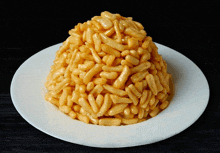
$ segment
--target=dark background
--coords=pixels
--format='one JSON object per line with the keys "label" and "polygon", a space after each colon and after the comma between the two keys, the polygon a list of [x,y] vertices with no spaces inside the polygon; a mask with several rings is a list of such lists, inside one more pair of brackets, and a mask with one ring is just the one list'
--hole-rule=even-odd
{"label": "dark background", "polygon": [[[5,2],[0,1],[0,152],[61,152],[91,152],[89,151],[104,152],[139,152],[143,151],[150,152],[215,152],[220,151],[220,128],[219,124],[220,116],[219,91],[220,79],[220,58],[218,53],[220,46],[219,32],[220,26],[219,19],[220,9],[220,2],[216,0],[212,1],[207,1],[201,0],[196,3],[186,0],[182,2],[178,1],[168,1],[164,2],[154,1],[128,1],[125,3],[119,1],[105,1],[101,2],[87,1],[73,1],[69,2],[61,1],[51,1],[40,3],[37,1],[31,1],[15,2],[11,1]],[[210,97],[208,105],[204,113],[194,124],[184,131],[168,139],[152,144],[128,148],[112,149],[95,148],[83,146],[62,141],[52,137],[38,130],[25,121],[16,110],[12,103],[10,95],[10,86],[13,75],[21,64],[31,56],[36,53],[45,48],[64,41],[68,36],[68,31],[73,28],[79,22],[84,22],[91,19],[92,16],[99,15],[104,10],[114,13],[118,13],[126,17],[131,16],[135,20],[143,24],[148,35],[152,37],[155,42],[162,44],[176,50],[189,58],[202,70],[208,81],[210,88]]]}

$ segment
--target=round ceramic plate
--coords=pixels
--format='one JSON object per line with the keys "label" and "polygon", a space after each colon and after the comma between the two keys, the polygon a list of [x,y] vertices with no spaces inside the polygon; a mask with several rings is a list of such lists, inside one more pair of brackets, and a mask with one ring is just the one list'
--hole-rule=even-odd
{"label": "round ceramic plate", "polygon": [[25,61],[17,70],[12,80],[11,87],[11,95],[13,103],[16,109],[25,120],[36,128],[45,133],[56,138],[73,143],[87,146],[98,147],[105,147],[110,148],[135,146],[154,143],[166,139],[179,133],[187,128],[195,122],[201,115],[204,111],[208,103],[209,97],[209,88],[207,80],[202,72],[193,62],[183,55],[174,50],[162,45],[156,43],[159,49],[158,52],[168,64],[168,73],[172,73],[175,93],[168,108],[161,112],[159,115],[144,122],[132,125],[115,127],[108,127],[88,124],[72,119],[60,111],[54,106],[43,99],[46,92],[44,85],[51,66],[55,57],[55,53],[61,45],[61,43],[47,48],[35,54]]}

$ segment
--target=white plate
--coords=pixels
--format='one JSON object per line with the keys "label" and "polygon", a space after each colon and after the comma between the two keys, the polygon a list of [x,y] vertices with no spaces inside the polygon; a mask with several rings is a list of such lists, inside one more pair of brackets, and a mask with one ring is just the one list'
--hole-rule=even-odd
{"label": "white plate", "polygon": [[23,118],[29,123],[43,132],[59,139],[74,143],[88,146],[113,148],[120,147],[127,147],[148,144],[160,141],[168,138],[179,133],[187,128],[195,122],[201,115],[204,111],[208,103],[209,97],[209,88],[207,80],[202,72],[193,62],[183,55],[172,49],[156,43],[159,49],[159,54],[161,54],[168,65],[168,72],[172,74],[175,88],[175,94],[168,108],[155,117],[144,122],[128,126],[112,127],[106,127],[88,124],[75,120],[73,120],[66,115],[62,113],[54,106],[44,100],[44,95],[46,91],[44,85],[51,66],[55,57],[55,53],[61,45],[61,43],[45,49],[32,56],[21,65],[14,75],[11,85],[11,95],[14,106]]}

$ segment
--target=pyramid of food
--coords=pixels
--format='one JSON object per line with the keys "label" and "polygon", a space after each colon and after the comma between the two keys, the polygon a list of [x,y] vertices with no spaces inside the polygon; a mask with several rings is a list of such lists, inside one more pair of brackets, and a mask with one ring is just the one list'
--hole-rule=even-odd
{"label": "pyramid of food", "polygon": [[105,11],[99,16],[95,16],[90,20],[86,22],[77,24],[74,29],[69,30],[69,37],[63,43],[57,52],[52,66],[46,81],[45,85],[48,91],[45,97],[46,100],[55,105],[58,109],[72,118],[84,122],[98,125],[113,126],[125,125],[138,123],[154,117],[169,105],[168,97],[171,93],[169,83],[172,74],[167,74],[167,64],[158,53],[158,49],[150,36],[148,36],[142,24],[129,17],[124,17],[119,14],[115,14]]}

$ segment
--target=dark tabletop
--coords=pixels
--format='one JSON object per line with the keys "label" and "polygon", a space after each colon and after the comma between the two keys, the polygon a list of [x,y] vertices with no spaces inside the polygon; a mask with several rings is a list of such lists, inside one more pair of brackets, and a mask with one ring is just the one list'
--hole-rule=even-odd
{"label": "dark tabletop", "polygon": [[[220,31],[219,17],[220,11],[220,1],[206,1],[202,0],[195,4],[188,0],[183,2],[177,1],[158,2],[154,1],[136,1],[124,3],[119,2],[107,1],[98,3],[82,1],[73,1],[69,3],[62,1],[50,1],[42,3],[30,1],[8,3],[0,2],[0,27],[1,31],[0,36],[0,152],[4,153],[13,152],[20,152],[24,153],[35,152],[102,152],[172,152],[218,152],[220,144],[220,106],[219,102],[220,88],[220,57],[218,53],[220,50]],[[126,17],[131,16],[135,20],[143,24],[148,35],[152,37],[154,41],[169,47],[181,53],[186,56],[198,66],[204,74],[208,81],[210,89],[210,97],[208,105],[201,117],[192,125],[182,132],[168,139],[153,144],[127,148],[112,149],[96,148],[88,147],[63,141],[50,136],[36,129],[21,117],[13,105],[10,94],[10,86],[13,75],[22,63],[34,54],[45,48],[64,41],[68,36],[68,31],[73,28],[79,22],[84,22],[91,19],[93,16],[97,15],[106,10],[114,13],[118,13]]]}

